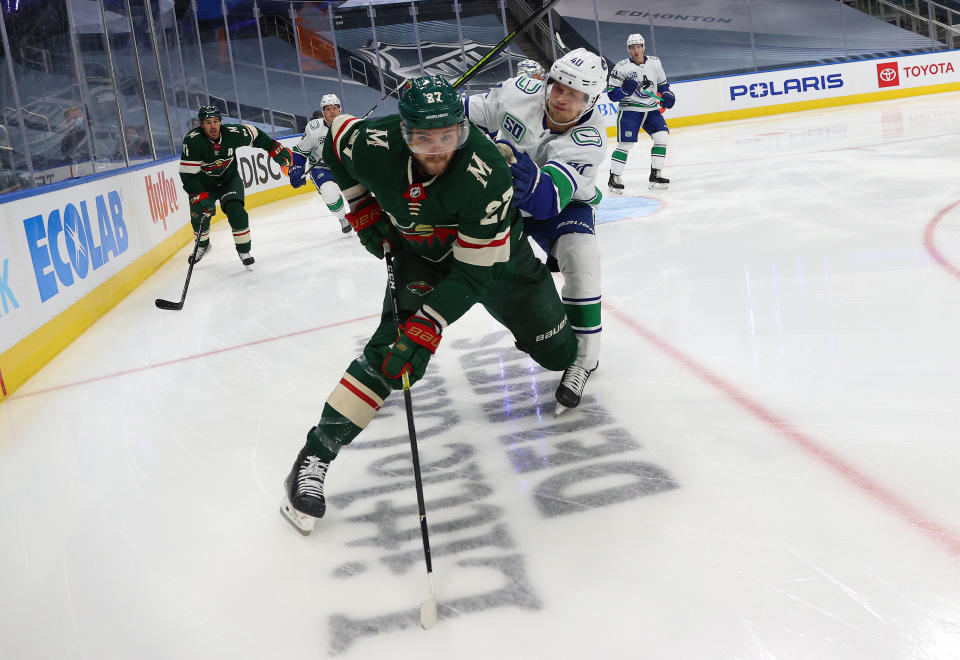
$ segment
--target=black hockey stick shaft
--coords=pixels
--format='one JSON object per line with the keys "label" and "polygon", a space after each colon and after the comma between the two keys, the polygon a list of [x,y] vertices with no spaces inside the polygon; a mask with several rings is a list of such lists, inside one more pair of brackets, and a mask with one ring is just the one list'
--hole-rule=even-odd
{"label": "black hockey stick shaft", "polygon": [[548,0],[539,10],[532,14],[522,23],[504,37],[492,50],[479,60],[453,83],[452,86],[457,88],[465,84],[485,67],[491,60],[502,52],[515,37],[531,26],[548,12],[560,0]]}
{"label": "black hockey stick shaft", "polygon": [[[509,33],[484,56],[451,84],[455,89],[465,84],[483,69],[489,62],[500,54],[510,43],[515,37],[523,32],[546,14],[560,0],[548,0],[545,4],[522,23]],[[397,93],[405,81],[401,81],[396,87],[381,98],[361,119],[366,118],[389,97]]]}
{"label": "black hockey stick shaft", "polygon": [[[432,562],[431,558],[420,467],[412,405],[412,400],[408,374],[404,371],[403,378],[403,388],[409,436],[410,441],[419,513],[427,571],[432,573]],[[399,337],[402,333],[399,313],[394,260],[394,255],[387,247],[385,254],[388,272],[388,280],[392,306],[393,319]]]}
{"label": "black hockey stick shaft", "polygon": [[184,304],[199,246],[201,240],[203,223],[201,222],[200,232],[198,230],[192,254],[189,260],[188,270],[181,297],[180,302],[175,302],[159,298],[155,300],[155,304],[158,308],[166,310],[178,310],[182,309]]}
{"label": "black hockey stick shaft", "polygon": [[[406,371],[402,374],[403,384],[403,392],[411,451],[421,533],[429,587],[429,598],[421,607],[421,624],[425,629],[436,621],[436,605],[433,590],[432,565],[422,480],[412,405],[411,388],[408,375]],[[394,256],[385,240],[383,244],[388,273],[388,284],[392,306],[393,319],[399,337],[402,333],[401,328],[395,270]],[[429,610],[430,614],[425,613]]]}

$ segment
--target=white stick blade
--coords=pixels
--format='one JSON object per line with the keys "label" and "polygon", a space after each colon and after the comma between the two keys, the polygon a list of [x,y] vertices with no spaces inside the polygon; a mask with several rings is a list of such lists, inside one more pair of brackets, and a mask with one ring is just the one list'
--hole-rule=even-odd
{"label": "white stick blade", "polygon": [[437,604],[435,599],[431,597],[425,600],[421,605],[420,615],[421,627],[425,630],[429,629],[436,623],[438,619]]}

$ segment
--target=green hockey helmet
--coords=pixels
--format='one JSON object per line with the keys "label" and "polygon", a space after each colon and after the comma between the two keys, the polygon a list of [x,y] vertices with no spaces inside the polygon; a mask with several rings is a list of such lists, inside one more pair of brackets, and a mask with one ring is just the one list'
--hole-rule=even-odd
{"label": "green hockey helmet", "polygon": [[[400,90],[399,110],[404,138],[410,149],[416,153],[446,153],[464,145],[469,136],[469,126],[465,114],[463,104],[456,91],[444,78],[437,76],[423,76],[406,81]],[[458,130],[442,131],[436,130],[450,127]]]}
{"label": "green hockey helmet", "polygon": [[199,108],[197,117],[201,122],[207,118],[213,118],[222,119],[222,113],[215,105],[204,105]]}

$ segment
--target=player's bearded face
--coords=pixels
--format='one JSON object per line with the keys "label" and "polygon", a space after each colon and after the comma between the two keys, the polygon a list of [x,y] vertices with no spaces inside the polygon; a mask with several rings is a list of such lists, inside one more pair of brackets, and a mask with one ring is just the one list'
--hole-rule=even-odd
{"label": "player's bearded face", "polygon": [[201,128],[207,138],[214,141],[219,138],[221,126],[221,119],[214,117],[206,117],[201,123]]}
{"label": "player's bearded face", "polygon": [[570,123],[583,112],[587,104],[587,95],[583,92],[574,89],[561,83],[554,81],[551,85],[547,101],[550,120],[562,124]]}
{"label": "player's bearded face", "polygon": [[465,129],[459,124],[433,129],[423,129],[411,131],[408,145],[413,153],[416,161],[427,174],[435,176],[444,172],[452,159],[456,150],[461,143],[461,131]]}
{"label": "player's bearded face", "polygon": [[341,114],[341,109],[339,105],[329,105],[322,108],[323,115],[325,120],[328,125],[333,122],[334,119]]}

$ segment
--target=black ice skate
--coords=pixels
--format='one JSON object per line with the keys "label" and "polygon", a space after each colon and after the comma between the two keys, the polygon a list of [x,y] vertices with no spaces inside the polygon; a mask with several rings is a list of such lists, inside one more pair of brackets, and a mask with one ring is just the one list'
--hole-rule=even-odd
{"label": "black ice skate", "polygon": [[608,188],[611,193],[616,194],[623,194],[625,187],[621,179],[620,175],[610,173],[608,181]]}
{"label": "black ice skate", "polygon": [[581,400],[582,394],[589,376],[595,371],[598,366],[590,370],[575,364],[567,368],[555,393],[557,404],[554,415],[560,415],[567,409],[577,407]]}
{"label": "black ice skate", "polygon": [[212,246],[212,244],[208,242],[207,245],[198,247],[196,253],[196,257],[192,254],[188,256],[188,264],[195,264],[199,262],[205,254]]}
{"label": "black ice skate", "polygon": [[329,465],[304,447],[300,452],[285,482],[285,497],[281,507],[281,514],[304,535],[308,535],[312,532],[316,519],[322,518],[325,513],[324,481]]}
{"label": "black ice skate", "polygon": [[238,253],[242,263],[247,269],[251,269],[252,265],[256,262],[250,251],[246,253]]}
{"label": "black ice skate", "polygon": [[664,178],[661,174],[661,170],[652,168],[649,178],[649,189],[666,189],[671,180]]}

